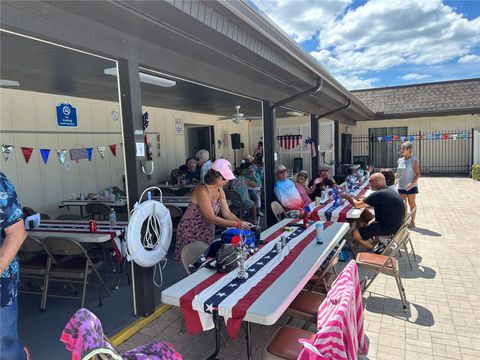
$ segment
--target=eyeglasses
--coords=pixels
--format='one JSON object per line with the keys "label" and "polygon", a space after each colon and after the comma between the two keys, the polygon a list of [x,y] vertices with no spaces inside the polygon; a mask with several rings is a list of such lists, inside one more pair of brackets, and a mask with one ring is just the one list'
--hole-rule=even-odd
{"label": "eyeglasses", "polygon": [[280,173],[278,174],[283,173],[287,173],[287,172],[286,168],[285,170],[280,170],[276,173]]}

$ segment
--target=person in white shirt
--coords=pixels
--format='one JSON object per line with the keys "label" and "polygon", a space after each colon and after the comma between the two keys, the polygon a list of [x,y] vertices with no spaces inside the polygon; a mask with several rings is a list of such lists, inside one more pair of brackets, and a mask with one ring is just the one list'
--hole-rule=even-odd
{"label": "person in white shirt", "polygon": [[210,160],[209,153],[207,150],[204,149],[197,151],[196,156],[197,160],[200,167],[200,180],[203,184],[204,178],[208,171],[211,169],[212,163]]}

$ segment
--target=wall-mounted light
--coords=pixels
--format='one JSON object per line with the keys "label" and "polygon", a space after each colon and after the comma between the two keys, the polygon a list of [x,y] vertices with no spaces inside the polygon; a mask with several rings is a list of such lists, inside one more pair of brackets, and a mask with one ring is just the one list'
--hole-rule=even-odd
{"label": "wall-mounted light", "polygon": [[[139,75],[140,81],[144,83],[147,83],[163,87],[172,87],[176,85],[176,82],[173,80],[163,78],[140,72]],[[108,68],[104,69],[104,74],[106,75],[117,76],[117,68],[115,67],[111,67],[113,68]]]}
{"label": "wall-mounted light", "polygon": [[286,112],[288,115],[295,116],[304,116],[305,114],[301,112],[295,111],[288,111]]}
{"label": "wall-mounted light", "polygon": [[0,79],[0,86],[20,86],[20,83],[18,81],[10,80]]}

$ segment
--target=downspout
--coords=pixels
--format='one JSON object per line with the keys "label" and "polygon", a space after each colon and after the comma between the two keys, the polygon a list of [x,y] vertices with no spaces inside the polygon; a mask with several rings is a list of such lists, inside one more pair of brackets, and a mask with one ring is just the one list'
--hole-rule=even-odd
{"label": "downspout", "polygon": [[263,101],[263,113],[264,135],[264,159],[265,181],[265,202],[267,206],[266,213],[267,226],[271,226],[275,223],[276,219],[270,207],[271,202],[275,200],[274,192],[275,178],[275,158],[274,160],[276,138],[275,140],[275,120],[276,110],[278,107],[286,104],[318,91],[323,87],[323,78],[317,77],[315,86],[302,92],[271,104],[267,101]]}

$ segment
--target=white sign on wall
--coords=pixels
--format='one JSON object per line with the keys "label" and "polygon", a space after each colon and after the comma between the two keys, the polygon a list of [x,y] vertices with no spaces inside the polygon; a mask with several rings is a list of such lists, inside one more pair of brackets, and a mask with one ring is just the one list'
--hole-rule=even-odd
{"label": "white sign on wall", "polygon": [[182,119],[178,118],[175,118],[175,131],[176,135],[182,135],[183,133],[183,124]]}

